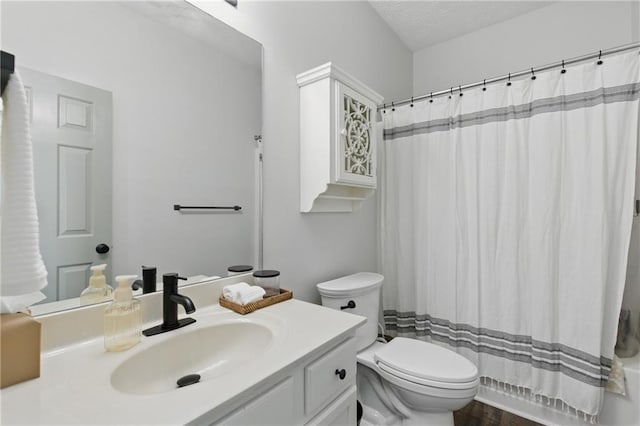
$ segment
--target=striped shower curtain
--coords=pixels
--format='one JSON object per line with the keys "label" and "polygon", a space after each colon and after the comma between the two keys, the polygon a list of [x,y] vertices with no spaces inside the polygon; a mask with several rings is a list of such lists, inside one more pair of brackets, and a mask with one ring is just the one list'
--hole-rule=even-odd
{"label": "striped shower curtain", "polygon": [[380,148],[380,248],[385,322],[388,333],[434,341],[454,349],[477,364],[484,383],[497,383],[504,390],[555,405],[589,420],[597,419],[610,369],[624,284],[633,212],[640,85],[640,58],[637,50],[605,58],[601,66],[594,61],[543,73],[508,84],[498,83],[443,97],[386,110],[384,117],[384,140]]}

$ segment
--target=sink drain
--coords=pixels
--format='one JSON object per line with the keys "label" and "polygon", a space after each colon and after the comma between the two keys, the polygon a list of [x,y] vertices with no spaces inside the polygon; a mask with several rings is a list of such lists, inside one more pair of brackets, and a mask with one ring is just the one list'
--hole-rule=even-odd
{"label": "sink drain", "polygon": [[191,374],[184,376],[177,380],[177,382],[178,388],[183,387],[194,384],[200,381],[201,377],[199,374]]}

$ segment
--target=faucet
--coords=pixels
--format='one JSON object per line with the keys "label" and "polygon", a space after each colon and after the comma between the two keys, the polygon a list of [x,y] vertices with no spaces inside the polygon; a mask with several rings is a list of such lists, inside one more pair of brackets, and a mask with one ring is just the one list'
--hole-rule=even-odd
{"label": "faucet", "polygon": [[156,267],[152,267],[142,266],[142,280],[135,280],[132,284],[132,290],[139,290],[142,286],[143,294],[151,293],[156,291]]}
{"label": "faucet", "polygon": [[182,295],[178,294],[178,280],[186,280],[186,278],[180,276],[176,273],[168,273],[163,275],[163,323],[143,331],[144,336],[150,336],[166,332],[180,328],[196,322],[196,320],[189,317],[177,320],[177,305],[181,304],[184,308],[187,314],[191,314],[196,310],[195,306],[190,298]]}

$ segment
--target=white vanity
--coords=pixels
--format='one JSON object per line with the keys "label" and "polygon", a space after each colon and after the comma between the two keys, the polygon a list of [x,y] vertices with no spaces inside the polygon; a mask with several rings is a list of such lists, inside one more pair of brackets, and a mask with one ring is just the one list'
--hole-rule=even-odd
{"label": "white vanity", "polygon": [[[102,336],[102,305],[39,317],[43,327],[41,377],[3,389],[0,394],[2,405],[0,422],[4,425],[19,424],[163,424],[288,425],[314,424],[356,425],[356,349],[353,337],[357,328],[365,322],[364,318],[296,300],[289,300],[242,316],[219,306],[217,300],[224,285],[240,281],[248,277],[238,276],[183,288],[181,292],[192,299],[198,310],[191,316],[197,320],[195,324],[157,336],[145,337],[139,345],[120,353],[104,352]],[[141,297],[145,326],[153,325],[161,319],[161,293]],[[200,382],[178,389],[175,384],[176,379],[188,372],[202,374]]]}

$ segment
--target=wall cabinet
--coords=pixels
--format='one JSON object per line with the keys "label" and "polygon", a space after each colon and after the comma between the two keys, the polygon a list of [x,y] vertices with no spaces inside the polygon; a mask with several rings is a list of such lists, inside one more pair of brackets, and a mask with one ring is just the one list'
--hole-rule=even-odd
{"label": "wall cabinet", "polygon": [[235,426],[262,425],[356,425],[356,350],[355,339],[351,337],[335,346],[319,350],[286,371],[273,377],[269,383],[247,392],[231,412],[212,422],[202,418],[195,421],[194,424],[209,424]]}
{"label": "wall cabinet", "polygon": [[296,76],[300,92],[300,208],[302,212],[348,212],[359,208],[363,200],[374,192],[376,185],[376,125],[377,105],[382,103],[383,97],[330,62]]}

